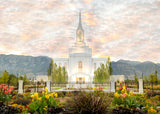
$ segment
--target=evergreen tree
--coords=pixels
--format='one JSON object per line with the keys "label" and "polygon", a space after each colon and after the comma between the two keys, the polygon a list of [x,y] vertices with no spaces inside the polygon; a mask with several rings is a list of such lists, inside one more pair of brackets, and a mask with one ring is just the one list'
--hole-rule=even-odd
{"label": "evergreen tree", "polygon": [[136,73],[135,72],[134,80],[137,85],[138,82],[138,78]]}
{"label": "evergreen tree", "polygon": [[102,65],[98,68],[97,69],[96,71],[95,69],[94,76],[94,82],[97,83],[102,83],[102,84],[108,81],[110,77],[110,68],[109,70],[110,66],[110,65],[108,61],[107,61],[105,65],[104,64],[100,64]]}
{"label": "evergreen tree", "polygon": [[49,64],[48,75],[49,79],[54,83],[61,84],[61,83],[65,83],[69,80],[67,80],[68,78],[68,74],[65,68],[66,67],[60,67],[62,66],[57,67],[57,64],[53,62],[55,61],[52,59],[50,65]]}
{"label": "evergreen tree", "polygon": [[144,82],[148,83],[148,79],[146,75],[144,77]]}
{"label": "evergreen tree", "polygon": [[6,83],[4,84],[8,83],[9,79],[9,73],[5,70],[3,73],[2,78],[1,76],[2,83]]}
{"label": "evergreen tree", "polygon": [[28,81],[27,77],[25,72],[23,79],[23,83],[26,84],[29,80]]}
{"label": "evergreen tree", "polygon": [[[109,70],[109,74],[112,75],[113,71],[113,70],[111,66],[110,56],[109,58],[108,56],[108,60]],[[107,65],[107,64],[106,63],[106,65]]]}
{"label": "evergreen tree", "polygon": [[9,85],[13,85],[16,86],[17,84],[17,78],[14,74],[10,74],[9,77],[8,85],[9,83]]}
{"label": "evergreen tree", "polygon": [[158,84],[158,78],[157,73],[158,73],[156,69],[155,72],[155,83]]}
{"label": "evergreen tree", "polygon": [[152,92],[153,90],[153,85],[155,82],[155,74],[150,74],[149,76],[149,80],[152,86]]}

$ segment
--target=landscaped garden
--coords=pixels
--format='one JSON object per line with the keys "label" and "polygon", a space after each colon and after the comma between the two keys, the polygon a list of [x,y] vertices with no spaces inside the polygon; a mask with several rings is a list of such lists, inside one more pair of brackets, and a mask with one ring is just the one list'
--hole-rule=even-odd
{"label": "landscaped garden", "polygon": [[123,85],[122,82],[117,89],[118,90],[114,93],[107,93],[103,91],[103,87],[96,87],[92,88],[93,92],[78,91],[60,92],[51,92],[49,93],[47,88],[46,87],[41,91],[37,93],[37,92],[34,93],[26,92],[22,94],[18,94],[14,91],[13,87],[8,87],[7,85],[1,84],[0,87],[0,114],[14,114],[18,113],[25,114],[31,113],[29,114],[53,114],[57,113],[68,114],[78,113],[83,114],[133,114],[155,114],[160,113],[160,95],[155,95],[157,94],[152,95],[151,92],[149,92],[142,94],[135,93],[127,88],[127,85]]}

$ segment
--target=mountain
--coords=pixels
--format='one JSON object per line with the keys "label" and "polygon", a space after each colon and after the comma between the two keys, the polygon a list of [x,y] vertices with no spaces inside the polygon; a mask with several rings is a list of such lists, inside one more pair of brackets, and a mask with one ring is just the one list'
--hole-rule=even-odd
{"label": "mountain", "polygon": [[130,76],[135,74],[136,73],[138,75],[142,74],[141,73],[141,71],[137,70],[134,66],[133,64],[132,66],[130,62],[129,64],[127,60],[127,62],[123,61],[116,61],[118,62],[113,62],[112,61],[111,66],[113,70],[113,75],[121,75]]}
{"label": "mountain", "polygon": [[155,72],[155,70],[157,70],[159,78],[160,78],[160,65],[159,63],[157,64],[154,63],[149,61],[143,62],[134,61],[124,60],[120,60],[116,62],[112,62],[111,64],[113,71],[113,75],[125,75],[125,77],[130,76],[134,76],[135,74],[136,73],[138,77],[141,77],[142,76],[142,72],[144,77],[144,75],[148,76],[150,74]]}
{"label": "mountain", "polygon": [[[4,70],[7,70],[10,74],[12,73],[16,75],[19,73],[22,75],[25,73],[26,73],[28,77],[31,77],[39,75],[47,75],[47,70],[51,61],[51,58],[44,56],[33,57],[31,56],[13,55],[8,55],[0,54],[0,76]],[[116,62],[111,62],[111,64],[113,71],[113,75],[125,75],[125,77],[132,76],[136,75],[134,74],[136,73],[139,78],[140,76],[141,78],[142,74],[147,76],[150,74],[155,72],[155,70],[157,70],[159,78],[160,78],[160,63],[156,63],[158,64],[149,61],[143,62],[134,61],[124,60],[120,60]]]}
{"label": "mountain", "polygon": [[20,73],[22,76],[25,72],[29,77],[31,76],[33,77],[35,75],[47,75],[47,70],[49,66],[49,64],[51,60],[51,58],[43,56],[36,57],[28,56],[11,55],[6,55],[0,54],[0,71],[8,70],[7,71],[11,74],[12,73],[16,75]]}

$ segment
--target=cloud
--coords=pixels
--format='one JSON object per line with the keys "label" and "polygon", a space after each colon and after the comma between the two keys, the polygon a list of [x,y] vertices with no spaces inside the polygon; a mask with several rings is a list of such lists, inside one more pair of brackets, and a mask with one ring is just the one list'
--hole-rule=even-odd
{"label": "cloud", "polygon": [[0,3],[0,46],[0,53],[4,54],[8,54],[31,55],[36,56],[43,55],[53,57],[63,57],[68,55],[68,48],[72,47],[74,44],[76,36],[76,29],[78,25],[78,13],[81,9],[82,17],[82,22],[85,33],[85,40],[89,45],[92,49],[94,57],[111,56],[112,60],[123,59],[160,62],[159,44],[160,40],[160,21],[159,23],[160,17],[159,13],[160,11],[160,1],[156,0],[112,0],[85,0],[81,1],[75,0],[65,0],[61,1],[57,0],[44,0],[46,1],[38,0],[1,0]]}

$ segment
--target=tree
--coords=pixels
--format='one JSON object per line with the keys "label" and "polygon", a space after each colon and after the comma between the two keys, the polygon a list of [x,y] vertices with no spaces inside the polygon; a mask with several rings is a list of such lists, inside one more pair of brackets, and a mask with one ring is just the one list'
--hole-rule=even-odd
{"label": "tree", "polygon": [[137,90],[138,88],[138,78],[136,72],[135,74],[134,79],[136,86],[137,84]]}
{"label": "tree", "polygon": [[2,83],[6,83],[4,84],[8,83],[9,79],[9,75],[7,71],[5,70],[3,73],[2,78],[1,76]]}
{"label": "tree", "polygon": [[146,75],[144,77],[144,82],[148,83],[148,79]]}
{"label": "tree", "polygon": [[49,65],[48,72],[48,76],[51,76],[53,65],[53,59],[51,59],[51,63]]}
{"label": "tree", "polygon": [[110,65],[108,61],[107,61],[105,65],[104,64],[100,64],[102,65],[96,70],[95,69],[94,76],[94,82],[97,83],[102,83],[102,84],[108,81],[110,77],[110,73],[111,73],[109,69],[110,67]]}
{"label": "tree", "polygon": [[68,80],[67,81],[68,77],[68,74],[65,68],[66,67],[60,67],[62,66],[57,67],[57,64],[53,62],[55,61],[52,59],[50,65],[49,64],[48,75],[49,79],[54,83],[58,83],[58,84],[62,83],[66,83]]}
{"label": "tree", "polygon": [[68,74],[65,67],[62,67],[62,72],[63,76],[62,74],[63,78],[63,82],[66,83],[68,82]]}
{"label": "tree", "polygon": [[153,90],[153,85],[155,81],[155,74],[150,74],[149,76],[149,80],[152,86],[152,92]]}
{"label": "tree", "polygon": [[155,83],[158,84],[158,78],[157,73],[158,73],[156,69],[155,72]]}
{"label": "tree", "polygon": [[137,85],[138,82],[138,78],[136,73],[135,72],[134,80]]}
{"label": "tree", "polygon": [[109,74],[112,75],[113,71],[112,66],[111,68],[111,64],[110,57],[108,57],[108,61],[109,69]]}
{"label": "tree", "polygon": [[28,81],[27,77],[25,72],[23,79],[23,83],[26,84],[29,80]]}
{"label": "tree", "polygon": [[9,79],[8,83],[9,85],[13,85],[16,86],[17,84],[17,77],[13,74],[9,74]]}

